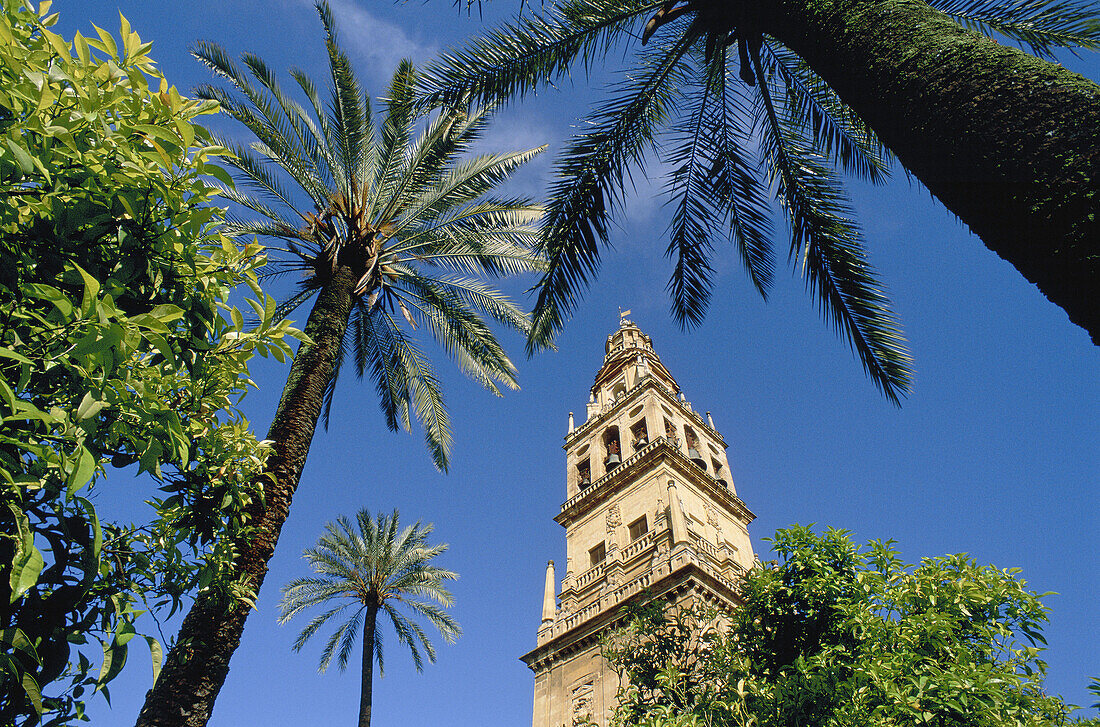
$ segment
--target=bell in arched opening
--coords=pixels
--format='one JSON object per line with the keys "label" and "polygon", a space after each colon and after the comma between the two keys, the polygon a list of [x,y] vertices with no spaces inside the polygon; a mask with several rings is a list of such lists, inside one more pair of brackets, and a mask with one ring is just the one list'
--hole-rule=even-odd
{"label": "bell in arched opening", "polygon": [[610,427],[604,436],[604,444],[607,455],[604,461],[605,465],[605,469],[609,472],[619,466],[622,462],[618,427]]}
{"label": "bell in arched opening", "polygon": [[687,447],[687,453],[688,459],[705,471],[707,470],[707,465],[706,461],[699,452],[699,440],[694,430],[690,427],[685,427],[685,435]]}

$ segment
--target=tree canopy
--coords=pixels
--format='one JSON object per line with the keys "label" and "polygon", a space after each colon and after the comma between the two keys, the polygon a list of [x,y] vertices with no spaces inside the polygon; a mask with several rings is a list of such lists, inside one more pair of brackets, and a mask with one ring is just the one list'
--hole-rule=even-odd
{"label": "tree canopy", "polygon": [[1042,628],[1049,615],[1039,595],[1027,590],[1018,570],[981,566],[965,554],[926,558],[915,566],[904,564],[891,542],[872,541],[865,549],[855,545],[845,531],[829,530],[820,536],[805,526],[780,530],[772,542],[779,561],[753,568],[742,582],[742,607],[723,615],[699,607],[667,612],[655,603],[636,611],[628,627],[606,642],[605,655],[624,678],[614,716],[615,725],[750,725],[784,727],[791,725],[916,725],[993,727],[1066,724],[1073,709],[1043,689]]}
{"label": "tree canopy", "polygon": [[[237,408],[249,384],[248,361],[256,353],[284,358],[290,351],[283,338],[294,330],[274,318],[275,301],[260,292],[254,271],[265,262],[257,244],[238,245],[223,235],[209,175],[226,176],[210,160],[223,152],[194,121],[217,105],[184,98],[157,72],[146,44],[123,18],[117,38],[97,27],[95,38],[63,39],[52,32],[48,1],[35,12],[16,0],[6,0],[0,18],[0,415],[0,575],[0,723],[65,724],[83,713],[83,699],[102,691],[124,665],[138,614],[151,608],[179,608],[185,595],[212,585],[233,589],[225,567],[230,552],[226,537],[248,527],[241,511],[257,494],[254,478],[268,453]],[[137,526],[97,513],[95,492],[109,483],[151,502],[150,519]],[[228,302],[231,289],[251,285],[257,323],[251,324]],[[162,646],[147,634],[156,676]]]}

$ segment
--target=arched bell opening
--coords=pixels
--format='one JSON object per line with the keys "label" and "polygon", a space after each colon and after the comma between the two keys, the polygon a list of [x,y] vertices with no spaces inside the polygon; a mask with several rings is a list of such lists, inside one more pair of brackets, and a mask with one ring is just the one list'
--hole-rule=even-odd
{"label": "arched bell opening", "polygon": [[592,481],[591,476],[591,466],[589,458],[587,458],[577,463],[577,473],[578,489],[583,490],[590,486]]}
{"label": "arched bell opening", "polygon": [[707,470],[707,463],[699,451],[700,447],[698,437],[694,430],[689,426],[684,426],[685,439],[687,446],[687,453],[688,459],[705,471]]}
{"label": "arched bell opening", "polygon": [[645,420],[642,419],[631,427],[631,433],[632,449],[636,452],[648,445],[649,441],[648,431]]}
{"label": "arched bell opening", "polygon": [[621,452],[621,446],[618,426],[611,426],[603,433],[603,441],[604,449],[606,454],[604,462],[606,471],[610,472],[622,463]]}

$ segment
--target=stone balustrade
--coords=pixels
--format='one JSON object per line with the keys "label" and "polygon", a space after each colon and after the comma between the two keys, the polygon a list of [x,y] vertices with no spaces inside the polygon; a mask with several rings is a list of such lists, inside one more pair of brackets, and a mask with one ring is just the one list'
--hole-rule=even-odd
{"label": "stone balustrade", "polygon": [[575,588],[579,590],[601,577],[604,573],[606,563],[600,563],[576,577]]}
{"label": "stone balustrade", "polygon": [[621,560],[626,563],[653,547],[657,535],[656,531],[651,530],[625,547],[621,549]]}

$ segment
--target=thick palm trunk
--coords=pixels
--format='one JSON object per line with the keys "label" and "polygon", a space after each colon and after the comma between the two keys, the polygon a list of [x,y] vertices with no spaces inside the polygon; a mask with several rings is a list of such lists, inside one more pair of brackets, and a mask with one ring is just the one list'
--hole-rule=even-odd
{"label": "thick palm trunk", "polygon": [[[349,320],[355,275],[349,267],[338,267],[330,282],[320,291],[304,330],[313,343],[299,347],[268,435],[275,447],[265,466],[263,481],[264,501],[250,508],[252,526],[248,538],[237,541],[236,572],[254,593],[259,592],[304,466],[322,406],[323,397]],[[163,671],[150,691],[137,722],[140,727],[199,726],[207,724],[217,695],[228,673],[230,658],[239,644],[250,607],[219,593],[200,595],[185,618],[174,647],[169,652]]]}
{"label": "thick palm trunk", "polygon": [[375,636],[378,606],[373,604],[368,607],[365,617],[363,637],[363,645],[360,706],[359,715],[359,727],[370,727],[372,702],[373,658]]}
{"label": "thick palm trunk", "polygon": [[919,0],[773,0],[748,5],[758,14],[762,30],[793,48],[862,117],[914,175],[996,253],[1011,263],[1100,344],[1100,105],[1100,86],[1081,76],[967,30]]}

